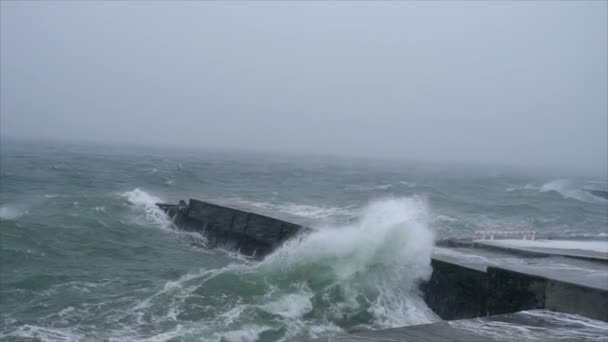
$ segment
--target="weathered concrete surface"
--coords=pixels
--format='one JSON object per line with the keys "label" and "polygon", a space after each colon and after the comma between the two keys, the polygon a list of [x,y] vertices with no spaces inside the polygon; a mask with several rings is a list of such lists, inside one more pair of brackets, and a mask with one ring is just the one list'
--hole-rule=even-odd
{"label": "weathered concrete surface", "polygon": [[163,204],[156,204],[159,208],[166,212],[180,229],[200,232],[206,236],[211,244],[227,247],[238,251],[245,255],[256,256],[264,256],[276,248],[283,242],[301,233],[308,232],[310,228],[264,215],[194,199],[190,199],[187,205],[182,200],[179,205]]}

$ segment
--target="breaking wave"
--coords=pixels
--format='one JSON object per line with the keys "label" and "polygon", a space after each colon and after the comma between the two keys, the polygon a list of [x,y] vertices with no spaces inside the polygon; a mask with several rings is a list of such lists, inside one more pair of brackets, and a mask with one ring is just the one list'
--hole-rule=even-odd
{"label": "breaking wave", "polygon": [[[190,335],[209,341],[254,341],[258,339],[289,341],[299,338],[312,338],[352,329],[382,328],[431,322],[437,319],[423,301],[418,289],[418,283],[431,275],[430,259],[434,242],[434,233],[429,229],[427,205],[419,199],[394,198],[375,202],[364,208],[358,222],[349,225],[321,228],[307,235],[291,240],[260,262],[240,262],[214,269],[202,269],[165,284],[159,291],[136,306],[132,312],[146,323],[147,312],[154,312],[155,324],[159,324],[158,317],[164,315],[163,321],[174,321],[200,301],[212,301],[214,305],[198,309],[199,320],[195,323],[182,322],[179,327]],[[265,317],[265,326],[250,324],[257,318]]]}
{"label": "breaking wave", "polygon": [[556,193],[560,195],[565,199],[572,199],[585,202],[595,203],[599,201],[606,201],[591,194],[581,185],[569,180],[563,179],[558,179],[547,182],[540,186],[536,186],[531,184],[527,184],[522,187],[510,187],[504,190],[509,192],[516,191],[537,191],[543,193]]}
{"label": "breaking wave", "polygon": [[171,221],[164,212],[155,205],[163,200],[146,192],[138,188],[122,193],[120,196],[127,199],[127,201],[136,207],[142,214],[142,215],[137,218],[137,222],[143,225],[152,224],[158,225],[162,228],[167,229],[171,228],[173,225]]}
{"label": "breaking wave", "polygon": [[393,184],[386,184],[366,185],[361,185],[357,184],[359,185],[351,185],[346,187],[345,189],[347,190],[362,191],[360,192],[370,191],[381,190],[385,190],[389,189],[393,187]]}
{"label": "breaking wave", "polygon": [[541,192],[555,192],[559,194],[564,198],[569,199],[573,199],[586,202],[594,202],[600,199],[577,186],[573,182],[563,179],[550,181],[541,186],[539,190]]}

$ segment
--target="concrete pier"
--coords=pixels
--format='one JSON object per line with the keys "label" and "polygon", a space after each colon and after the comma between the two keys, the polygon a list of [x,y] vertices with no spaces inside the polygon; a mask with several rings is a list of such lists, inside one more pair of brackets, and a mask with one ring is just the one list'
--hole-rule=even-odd
{"label": "concrete pier", "polygon": [[[426,304],[444,321],[432,324],[366,332],[323,339],[318,341],[462,341],[481,342],[502,341],[493,336],[476,333],[474,329],[465,329],[475,323],[484,324],[505,319],[516,326],[539,321],[537,316],[518,313],[522,311],[549,312],[578,315],[594,320],[608,322],[608,254],[596,245],[593,250],[581,249],[585,244],[580,242],[546,243],[526,243],[495,240],[472,241],[449,240],[437,242],[431,261],[433,272],[430,279],[420,285]],[[227,206],[191,199],[188,204],[158,204],[159,208],[166,212],[180,229],[197,231],[207,236],[211,244],[237,250],[246,255],[263,257],[287,240],[312,231],[307,225]],[[559,324],[552,321],[543,325]]]}
{"label": "concrete pier", "polygon": [[593,261],[608,261],[608,240],[576,240],[572,241],[556,240],[514,240],[507,239],[503,240],[478,240],[474,241],[474,246],[504,251],[514,254],[518,254],[526,256],[562,256]]}
{"label": "concrete pier", "polygon": [[190,199],[188,205],[183,201],[176,205],[159,203],[156,205],[170,216],[178,228],[185,230],[200,232],[206,236],[212,246],[219,246],[238,251],[243,254],[250,256],[262,257],[271,252],[283,242],[297,235],[310,231],[309,227],[265,215],[195,199]]}
{"label": "concrete pier", "polygon": [[601,259],[593,261],[556,255],[526,256],[507,250],[495,250],[478,247],[473,243],[452,244],[448,246],[439,246],[435,249],[432,261],[434,271],[429,281],[421,285],[428,306],[442,318],[447,320],[501,314],[532,309],[548,309],[563,312],[577,314],[608,322],[608,264]]}

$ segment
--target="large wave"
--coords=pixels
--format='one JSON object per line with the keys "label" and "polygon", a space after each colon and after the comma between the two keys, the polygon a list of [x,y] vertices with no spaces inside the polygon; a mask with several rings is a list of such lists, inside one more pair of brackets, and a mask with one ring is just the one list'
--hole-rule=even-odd
{"label": "large wave", "polygon": [[136,189],[122,193],[120,196],[126,198],[128,202],[129,202],[137,208],[143,213],[143,216],[137,218],[138,223],[146,224],[150,224],[150,223],[159,225],[162,229],[168,229],[172,227],[172,222],[159,207],[155,204],[163,201],[161,199],[138,188]]}
{"label": "large wave", "polygon": [[[430,322],[437,319],[421,298],[418,288],[418,283],[431,275],[430,259],[435,237],[428,225],[429,216],[426,203],[420,199],[404,198],[392,198],[371,203],[363,209],[359,221],[345,226],[323,227],[310,234],[291,240],[260,262],[238,260],[221,268],[202,269],[185,275],[175,281],[168,282],[161,290],[132,308],[140,323],[153,323],[159,325],[185,318],[193,323],[181,322],[173,333],[164,331],[162,336],[192,336],[212,341],[253,341],[258,339],[284,341],[290,341],[299,338],[313,338],[326,334],[364,328],[382,328]],[[200,303],[209,304],[201,308]]]}
{"label": "large wave", "polygon": [[559,194],[563,197],[567,199],[573,199],[586,202],[596,202],[602,200],[601,198],[594,196],[572,182],[568,180],[562,179],[558,179],[546,183],[540,187],[539,192],[555,192]]}
{"label": "large wave", "polygon": [[606,200],[593,195],[587,191],[585,186],[566,179],[556,179],[545,183],[539,187],[531,184],[527,184],[522,187],[510,187],[505,190],[510,192],[518,190],[537,191],[543,193],[557,193],[565,199],[572,199],[584,202],[594,203],[603,202]]}

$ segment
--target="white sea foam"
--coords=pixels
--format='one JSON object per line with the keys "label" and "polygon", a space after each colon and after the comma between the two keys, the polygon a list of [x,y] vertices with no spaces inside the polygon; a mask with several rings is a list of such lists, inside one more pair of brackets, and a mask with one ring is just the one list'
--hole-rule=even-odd
{"label": "white sea foam", "polygon": [[222,333],[216,333],[215,336],[217,342],[253,342],[258,341],[259,335],[270,328],[266,326],[250,325],[246,325],[241,329],[233,331]]}
{"label": "white sea foam", "polygon": [[46,342],[57,342],[64,341],[69,342],[86,340],[82,334],[77,333],[73,330],[68,328],[52,328],[26,324],[18,327],[14,330],[6,333],[0,334],[0,338],[11,338],[20,340],[25,338],[30,339],[38,340]]}
{"label": "white sea foam", "polygon": [[[505,191],[509,192],[520,191],[535,191],[543,193],[549,193],[554,192],[566,199],[572,199],[584,202],[593,203],[605,203],[606,199],[601,198],[590,193],[586,189],[585,185],[581,184],[565,179],[556,179],[545,183],[539,186],[531,184],[527,184],[523,186],[511,186],[506,188]],[[593,182],[586,182],[587,186]]]}
{"label": "white sea foam", "polygon": [[435,318],[422,301],[416,301],[417,281],[427,278],[431,274],[430,260],[435,236],[428,226],[428,212],[425,204],[421,199],[394,198],[374,202],[364,209],[360,220],[355,224],[337,227],[326,227],[300,239],[289,241],[262,262],[258,268],[296,269],[314,265],[323,265],[332,269],[334,284],[346,291],[359,295],[370,291],[376,293],[375,298],[370,299],[370,312],[375,318],[375,326],[382,327],[425,322]]}
{"label": "white sea foam", "polygon": [[17,205],[6,204],[0,206],[0,219],[9,220],[14,220],[28,213],[26,209],[22,207]]}
{"label": "white sea foam", "polygon": [[446,222],[450,223],[457,222],[458,220],[458,219],[447,215],[443,215],[441,214],[433,217],[432,220],[434,222]]}
{"label": "white sea foam", "polygon": [[[256,341],[266,330],[285,331],[279,340],[287,342],[302,337],[317,337],[342,331],[338,324],[347,316],[367,312],[373,319],[360,325],[369,328],[379,328],[431,322],[437,319],[421,298],[417,285],[419,281],[428,277],[431,273],[430,258],[435,236],[428,226],[429,219],[426,203],[420,199],[392,198],[374,202],[362,210],[359,221],[349,225],[321,228],[298,239],[291,240],[260,262],[237,260],[226,266],[190,272],[177,279],[159,286],[156,292],[127,309],[127,313],[137,324],[134,331],[126,331],[129,340],[159,341],[177,337],[190,337],[207,341]],[[179,320],[179,314],[189,310],[193,299],[202,296],[216,296],[218,303],[202,310],[213,312],[213,318],[196,325]],[[144,207],[158,200],[140,191],[128,192],[131,203],[137,203]],[[172,328],[152,337],[138,328],[150,324],[174,324]],[[261,326],[251,321],[260,310],[273,316]],[[241,289],[253,287],[264,294],[255,296],[240,294]],[[227,289],[218,288],[218,284],[230,284]]]}
{"label": "white sea foam", "polygon": [[305,204],[289,203],[276,203],[250,201],[238,198],[232,200],[249,207],[260,208],[272,211],[276,211],[292,215],[314,219],[322,219],[337,216],[352,216],[355,214],[353,206],[336,207],[328,206],[318,206]]}
{"label": "white sea foam", "polygon": [[278,205],[277,208],[278,210],[293,215],[316,219],[326,218],[339,215],[343,215],[347,216],[352,215],[352,207],[320,207],[316,206],[299,204],[289,203],[290,204]]}
{"label": "white sea foam", "polygon": [[351,185],[346,187],[346,190],[352,190],[364,192],[366,191],[385,190],[392,188],[394,186],[391,184],[384,184],[364,185],[357,184],[355,185]]}
{"label": "white sea foam", "polygon": [[272,301],[261,306],[263,310],[273,314],[279,315],[286,318],[292,318],[290,319],[298,318],[309,312],[313,309],[313,305],[311,301],[313,294],[307,289],[303,289],[302,291],[285,295],[276,300]]}
{"label": "white sea foam", "polygon": [[144,224],[150,224],[150,223],[158,225],[164,229],[168,229],[172,227],[172,222],[162,210],[155,205],[161,201],[161,199],[137,188],[135,189],[121,194],[121,196],[125,198],[137,208],[143,212],[143,215],[138,222]]}

